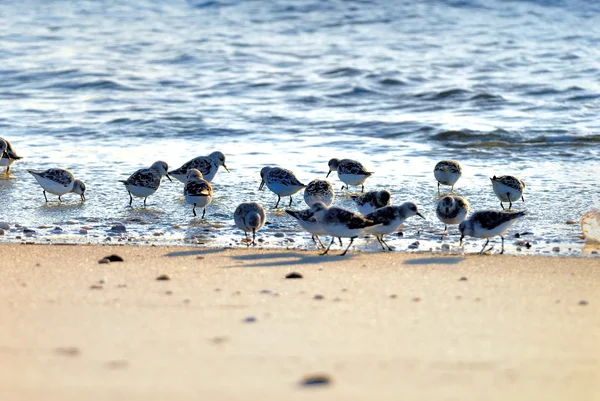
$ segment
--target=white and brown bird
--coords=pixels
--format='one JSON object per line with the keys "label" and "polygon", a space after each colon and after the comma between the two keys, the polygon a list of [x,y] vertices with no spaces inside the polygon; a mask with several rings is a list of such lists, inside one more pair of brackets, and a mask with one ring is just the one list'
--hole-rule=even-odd
{"label": "white and brown bird", "polygon": [[521,198],[524,203],[523,191],[524,193],[525,186],[524,182],[513,176],[506,175],[498,177],[494,176],[490,179],[492,183],[493,189],[501,204],[502,209],[504,209],[503,202],[509,202],[509,209],[512,209],[512,202],[516,201]]}
{"label": "white and brown bird", "polygon": [[338,177],[344,184],[341,189],[349,189],[349,185],[356,186],[361,186],[361,192],[364,192],[364,183],[368,177],[369,177],[374,173],[368,171],[360,162],[349,159],[341,159],[333,158],[328,161],[329,171],[326,177],[333,171],[337,171]]}
{"label": "white and brown bird", "polygon": [[417,205],[411,202],[406,202],[398,206],[387,206],[380,208],[365,216],[365,218],[377,224],[365,229],[366,233],[374,234],[385,252],[385,247],[391,251],[392,249],[383,239],[384,235],[393,233],[399,230],[399,229],[406,219],[415,215],[425,219],[425,218],[419,211]]}
{"label": "white and brown bird", "polygon": [[345,255],[355,239],[360,235],[364,234],[366,228],[378,224],[350,211],[337,207],[328,207],[321,202],[316,202],[311,208],[318,223],[320,223],[325,233],[333,237],[327,249],[321,254],[326,255],[336,238],[350,238],[350,242],[348,246],[340,256]]}
{"label": "white and brown bird", "polygon": [[144,206],[146,206],[147,197],[155,193],[159,187],[163,176],[165,176],[171,181],[168,171],[168,164],[163,161],[157,161],[149,168],[140,169],[135,172],[126,180],[118,180],[125,185],[130,197],[129,205],[132,206],[133,196],[144,198]]}
{"label": "white and brown bird", "polygon": [[195,208],[199,207],[203,208],[202,218],[205,218],[206,207],[211,203],[213,194],[211,183],[203,179],[203,174],[198,170],[194,168],[187,170],[187,181],[184,190],[184,196],[187,202],[193,205],[193,215],[197,216]]}
{"label": "white and brown bird", "polygon": [[391,195],[389,191],[385,190],[381,190],[377,191],[370,191],[358,196],[351,196],[351,198],[355,203],[359,212],[364,216],[375,211],[380,208],[391,205]]}
{"label": "white and brown bird", "polygon": [[46,192],[58,195],[59,202],[63,202],[61,196],[71,192],[80,195],[82,203],[85,199],[85,194],[86,186],[81,180],[77,180],[69,170],[57,168],[53,168],[42,171],[27,170],[37,181],[43,189],[43,192],[46,202],[48,202]]}
{"label": "white and brown bird", "polygon": [[438,183],[438,194],[440,191],[440,185],[451,186],[451,190],[453,191],[454,186],[462,174],[462,169],[460,165],[457,161],[453,160],[443,160],[438,162],[434,168],[434,175]]}
{"label": "white and brown bird", "polygon": [[439,199],[436,209],[436,214],[438,218],[445,226],[441,239],[447,234],[448,225],[455,225],[460,223],[465,220],[469,210],[469,203],[465,198],[455,195],[447,195]]}
{"label": "white and brown bird", "polygon": [[265,185],[278,196],[278,200],[275,206],[277,209],[282,196],[289,196],[290,198],[289,207],[292,203],[292,195],[293,195],[306,187],[306,185],[300,182],[291,170],[275,167],[267,166],[262,168],[260,173],[261,177],[261,183],[259,186],[259,191],[263,189]]}
{"label": "white and brown bird", "polygon": [[23,157],[18,156],[11,144],[7,139],[0,138],[0,166],[6,167],[5,173],[9,173],[11,165],[17,160],[21,159]]}
{"label": "white and brown bird", "polygon": [[204,180],[210,183],[214,178],[218,172],[220,166],[223,166],[227,172],[231,172],[225,164],[225,156],[221,151],[216,151],[207,156],[199,156],[187,162],[177,169],[171,171],[169,174],[181,182],[186,183],[187,181],[187,171],[193,168],[199,170],[202,174]]}
{"label": "white and brown bird", "polygon": [[504,253],[504,239],[503,235],[511,225],[515,223],[517,219],[525,215],[525,211],[517,212],[493,211],[480,211],[471,215],[470,218],[460,223],[459,230],[461,234],[460,241],[460,247],[465,236],[471,236],[477,238],[486,238],[487,240],[479,254],[483,254],[490,238],[496,236],[500,236],[502,241],[502,249],[500,253]]}
{"label": "white and brown bird", "polygon": [[266,214],[264,209],[258,202],[246,202],[240,204],[236,209],[234,213],[234,221],[236,226],[244,232],[248,246],[250,245],[248,238],[248,232],[252,232],[253,235],[252,240],[252,245],[256,245],[256,231],[263,227],[266,221]]}
{"label": "white and brown bird", "polygon": [[317,202],[321,202],[328,206],[332,204],[335,198],[335,194],[332,186],[330,182],[326,180],[315,179],[306,186],[304,193],[304,199],[307,205],[310,207]]}

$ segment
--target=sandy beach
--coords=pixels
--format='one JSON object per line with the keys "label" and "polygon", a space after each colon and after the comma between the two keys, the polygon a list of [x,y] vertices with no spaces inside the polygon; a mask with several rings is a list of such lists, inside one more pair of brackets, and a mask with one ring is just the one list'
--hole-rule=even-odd
{"label": "sandy beach", "polygon": [[[2,400],[262,400],[266,399],[359,400],[600,400],[600,264],[597,258],[490,256],[453,256],[393,253],[351,253],[345,257],[319,256],[316,252],[250,249],[215,249],[180,247],[141,247],[1,244],[0,257],[3,278],[0,283],[0,392]],[[99,264],[101,258],[115,253],[125,261]],[[326,384],[303,385],[303,380],[313,377],[330,380]],[[290,272],[300,272],[302,279],[285,279]]]}

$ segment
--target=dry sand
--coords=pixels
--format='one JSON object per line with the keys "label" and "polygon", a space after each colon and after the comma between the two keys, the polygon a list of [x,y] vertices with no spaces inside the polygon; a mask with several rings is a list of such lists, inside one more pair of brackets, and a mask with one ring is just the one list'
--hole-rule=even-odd
{"label": "dry sand", "polygon": [[[317,252],[203,248],[31,245],[0,244],[0,400],[362,400],[600,400],[600,259],[592,258],[524,257],[491,255],[464,257],[400,253],[350,254],[346,257],[318,256]],[[301,381],[307,374],[325,374],[332,382],[319,386],[301,386]],[[121,255],[126,261],[99,265],[98,259],[111,254]],[[284,279],[293,270],[302,273],[304,279]],[[171,280],[155,280],[160,274],[167,274]]]}

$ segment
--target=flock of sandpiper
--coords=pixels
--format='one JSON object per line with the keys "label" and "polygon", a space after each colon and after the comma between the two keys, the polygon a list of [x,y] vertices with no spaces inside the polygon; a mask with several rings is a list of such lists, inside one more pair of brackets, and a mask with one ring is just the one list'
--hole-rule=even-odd
{"label": "flock of sandpiper", "polygon": [[[383,237],[399,230],[406,219],[413,216],[423,217],[414,203],[406,202],[397,206],[391,204],[391,193],[386,190],[364,192],[364,183],[372,174],[359,161],[333,158],[329,162],[329,171],[326,178],[335,171],[343,183],[342,190],[355,186],[361,186],[361,195],[352,196],[360,214],[332,205],[335,195],[332,185],[328,180],[316,179],[305,185],[298,180],[292,171],[283,168],[267,166],[260,171],[261,180],[259,191],[265,186],[278,196],[275,208],[279,206],[282,197],[290,196],[290,207],[293,195],[304,189],[304,200],[310,208],[303,210],[286,210],[304,230],[312,235],[313,241],[325,249],[325,255],[338,237],[341,246],[341,238],[350,238],[350,242],[341,255],[345,255],[356,237],[366,234],[374,234],[383,249],[392,250]],[[469,204],[465,198],[452,194],[445,195],[439,199],[435,214],[445,226],[443,237],[447,232],[448,225],[459,225],[461,246],[465,236],[487,239],[480,253],[484,253],[491,237],[500,236],[502,240],[502,254],[504,250],[504,239],[502,235],[524,212],[505,211],[503,203],[508,202],[510,210],[513,202],[523,198],[525,183],[513,176],[493,176],[491,180],[494,191],[500,201],[502,211],[485,210],[474,213],[467,219]],[[166,162],[158,161],[148,168],[137,170],[126,180],[121,181],[129,193],[131,206],[134,196],[146,199],[159,188],[162,178],[166,176],[171,181],[171,176],[184,183],[184,196],[187,202],[193,206],[192,211],[196,217],[196,207],[203,208],[202,219],[214,194],[211,184],[221,165],[229,172],[225,162],[225,155],[218,151],[206,156],[196,157],[170,173]],[[80,195],[81,201],[85,201],[85,184],[66,169],[54,168],[43,171],[28,170],[42,187],[44,196],[48,203],[46,192],[58,195],[60,202],[62,195],[72,192]],[[265,209],[257,202],[240,203],[234,213],[234,223],[245,233],[247,245],[256,244],[256,232],[264,226],[266,219]],[[436,164],[434,174],[440,192],[440,185],[450,186],[452,190],[462,174],[461,166],[455,160],[445,160]],[[16,160],[21,159],[7,140],[0,138],[0,166],[6,167],[6,174]],[[326,248],[320,240],[319,235],[328,235],[333,238]],[[252,241],[247,236],[250,231],[253,235]]]}

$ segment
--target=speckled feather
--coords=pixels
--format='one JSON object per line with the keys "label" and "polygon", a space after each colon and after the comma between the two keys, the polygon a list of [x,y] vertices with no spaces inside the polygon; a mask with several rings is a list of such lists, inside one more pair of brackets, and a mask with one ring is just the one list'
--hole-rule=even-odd
{"label": "speckled feather", "polygon": [[462,169],[460,165],[457,161],[453,160],[444,160],[437,163],[434,169],[434,171],[443,171],[451,173],[455,173],[462,174]]}
{"label": "speckled feather", "polygon": [[492,230],[504,223],[514,220],[521,217],[525,215],[525,212],[508,212],[486,211],[481,211],[473,214],[469,219],[473,225],[478,225],[482,228],[488,230]]}
{"label": "speckled feather", "polygon": [[364,175],[369,176],[373,174],[372,172],[368,172],[364,166],[359,162],[354,160],[348,159],[343,159],[339,161],[337,170],[339,174],[345,174]]}
{"label": "speckled feather", "polygon": [[293,172],[289,170],[281,168],[275,167],[270,169],[264,178],[265,182],[271,184],[276,183],[287,186],[301,186],[305,187],[306,185],[301,183],[295,176]]}
{"label": "speckled feather", "polygon": [[525,183],[519,179],[513,176],[510,176],[507,175],[498,177],[495,176],[491,179],[512,188],[516,190],[522,191],[525,187]]}
{"label": "speckled feather", "polygon": [[161,181],[161,177],[160,173],[156,170],[151,168],[147,168],[138,170],[134,173],[126,180],[122,181],[125,185],[129,185],[153,189],[158,189],[160,185]]}
{"label": "speckled feather", "polygon": [[212,196],[212,188],[211,184],[204,180],[198,181],[190,181],[185,185],[184,190],[184,194],[191,196]]}
{"label": "speckled feather", "polygon": [[28,171],[32,174],[52,181],[65,187],[68,187],[75,179],[72,173],[66,170],[62,169],[49,169],[44,171],[38,172],[30,170]]}

